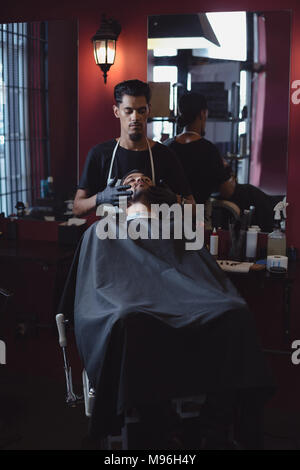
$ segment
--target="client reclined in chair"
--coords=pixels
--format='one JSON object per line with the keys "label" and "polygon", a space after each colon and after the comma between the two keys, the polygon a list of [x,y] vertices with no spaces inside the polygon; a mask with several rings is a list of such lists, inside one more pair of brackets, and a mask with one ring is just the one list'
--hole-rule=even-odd
{"label": "client reclined in chair", "polygon": [[[96,397],[90,422],[90,435],[102,437],[112,433],[120,424],[125,411],[134,408],[148,423],[147,433],[152,428],[157,436],[168,428],[173,419],[162,419],[171,416],[166,410],[172,399],[206,394],[207,399],[202,416],[206,426],[208,438],[218,447],[231,425],[238,409],[239,420],[235,422],[235,429],[242,444],[250,448],[262,447],[258,424],[265,401],[274,387],[257,340],[251,312],[228,278],[205,248],[185,250],[185,239],[167,238],[160,235],[157,239],[124,237],[124,233],[129,233],[131,224],[138,222],[147,227],[152,223],[160,225],[161,219],[150,213],[151,203],[170,199],[171,193],[166,189],[154,187],[150,178],[135,170],[123,178],[123,183],[132,185],[133,197],[128,203],[127,216],[120,224],[115,237],[103,236],[99,233],[100,221],[88,228],[83,237],[74,268],[76,272],[76,290],[74,310],[75,332],[78,349],[91,384],[96,390]],[[107,223],[107,230],[116,233],[110,224],[116,221],[112,216]],[[149,448],[160,444],[151,444],[149,439]]]}

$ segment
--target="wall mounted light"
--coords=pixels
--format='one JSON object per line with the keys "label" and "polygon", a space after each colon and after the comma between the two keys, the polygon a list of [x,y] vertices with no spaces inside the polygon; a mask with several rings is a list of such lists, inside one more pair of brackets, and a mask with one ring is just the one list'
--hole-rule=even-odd
{"label": "wall mounted light", "polygon": [[103,15],[101,24],[95,35],[91,38],[92,43],[93,41],[94,55],[96,63],[100,67],[103,72],[104,79],[104,83],[108,82],[107,81],[107,73],[113,63],[114,63],[116,51],[116,42],[121,31],[121,27],[119,23],[115,20],[111,19],[106,19],[105,15]]}

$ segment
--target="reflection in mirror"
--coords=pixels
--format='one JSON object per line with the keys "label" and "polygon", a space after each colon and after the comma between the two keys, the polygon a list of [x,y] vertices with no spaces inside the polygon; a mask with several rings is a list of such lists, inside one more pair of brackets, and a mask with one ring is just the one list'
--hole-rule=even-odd
{"label": "reflection in mirror", "polygon": [[[271,11],[269,12],[227,12],[187,15],[150,16],[148,24],[148,79],[153,89],[153,109],[148,131],[150,137],[162,141],[179,134],[182,130],[175,120],[178,115],[178,100],[187,91],[194,91],[205,95],[208,108],[205,138],[214,143],[218,148],[221,155],[229,163],[238,182],[242,184],[249,183],[274,196],[282,196],[286,195],[288,118],[289,70],[290,46],[290,11]],[[163,108],[162,94],[167,85],[163,82],[169,82],[170,104],[169,109]],[[176,28],[178,17],[185,28]],[[209,27],[203,28],[203,16],[205,16]],[[189,26],[198,22],[198,28]]]}
{"label": "reflection in mirror", "polygon": [[24,205],[27,213],[36,218],[44,218],[45,215],[64,218],[64,201],[70,198],[75,191],[77,178],[77,21],[50,21],[29,23],[9,23],[0,25],[0,212],[7,216],[17,213],[24,213]]}

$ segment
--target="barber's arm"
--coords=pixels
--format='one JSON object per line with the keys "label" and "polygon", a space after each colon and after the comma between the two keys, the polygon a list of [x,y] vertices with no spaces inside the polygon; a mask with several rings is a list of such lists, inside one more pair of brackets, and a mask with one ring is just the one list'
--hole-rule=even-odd
{"label": "barber's arm", "polygon": [[96,194],[92,196],[88,197],[88,191],[84,189],[78,189],[76,193],[74,201],[73,210],[74,215],[79,217],[82,216],[86,215],[93,211],[96,207]]}
{"label": "barber's arm", "polygon": [[107,185],[105,189],[92,196],[89,197],[87,190],[83,189],[78,189],[75,197],[73,211],[75,216],[79,216],[86,215],[97,207],[102,204],[109,204],[115,206],[119,204],[119,198],[124,196],[129,197],[132,195],[132,191],[130,189],[130,185],[124,185],[116,186],[117,178],[116,176],[112,182]]}
{"label": "barber's arm", "polygon": [[193,220],[196,216],[196,202],[192,194],[187,196],[179,196],[180,200],[179,201],[181,205],[190,204],[192,205],[192,212]]}
{"label": "barber's arm", "polygon": [[157,186],[154,186],[149,189],[149,194],[151,198],[151,204],[161,204],[165,203],[171,206],[176,203],[183,205],[186,204],[192,204],[192,216],[194,221],[196,221],[195,216],[196,218],[196,203],[193,196],[191,195],[184,196],[176,194],[161,180]]}
{"label": "barber's arm", "polygon": [[178,202],[180,202],[182,204],[193,204],[195,205],[196,203],[194,198],[192,194],[185,196],[178,196],[179,200]]}
{"label": "barber's arm", "polygon": [[184,170],[179,159],[175,153],[169,149],[171,153],[170,170],[169,177],[173,184],[179,191],[176,191],[177,198],[177,202],[181,204],[193,204],[195,207],[196,203],[191,191],[191,189],[189,184]]}
{"label": "barber's arm", "polygon": [[161,179],[157,186],[154,186],[149,189],[149,193],[151,196],[152,203],[160,204],[165,203],[169,204],[170,206],[175,203],[186,204],[195,204],[195,201],[192,195],[185,196],[179,195],[174,193],[166,183]]}
{"label": "barber's arm", "polygon": [[232,196],[234,192],[236,185],[236,181],[234,177],[232,175],[229,180],[225,181],[220,187],[220,194],[223,199],[230,199]]}
{"label": "barber's arm", "polygon": [[97,190],[95,189],[97,184],[98,176],[101,172],[101,166],[100,169],[97,165],[97,156],[94,147],[89,152],[86,159],[81,177],[79,182],[79,186],[76,193],[74,200],[73,209],[73,214],[79,217],[87,215],[93,211],[96,207],[96,196]]}
{"label": "barber's arm", "polygon": [[226,176],[229,177],[228,179],[221,184],[219,189],[220,195],[223,199],[230,199],[232,196],[234,192],[236,185],[236,179],[232,172],[230,165],[223,159],[222,158],[223,162]]}

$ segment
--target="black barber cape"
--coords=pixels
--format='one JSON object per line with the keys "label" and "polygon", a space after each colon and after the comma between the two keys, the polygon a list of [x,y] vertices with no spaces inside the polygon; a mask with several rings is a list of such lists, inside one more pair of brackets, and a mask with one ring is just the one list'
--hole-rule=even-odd
{"label": "black barber cape", "polygon": [[[114,425],[126,409],[167,399],[194,395],[211,390],[269,388],[272,383],[257,341],[252,317],[246,304],[228,278],[205,248],[194,251],[184,250],[184,240],[117,239],[99,239],[97,222],[85,232],[82,240],[77,268],[74,318],[77,346],[91,383],[96,389],[96,400],[91,420],[91,434],[106,435],[114,430]],[[126,222],[122,229],[124,234],[132,222]],[[142,219],[144,224],[150,224],[150,219]]]}

